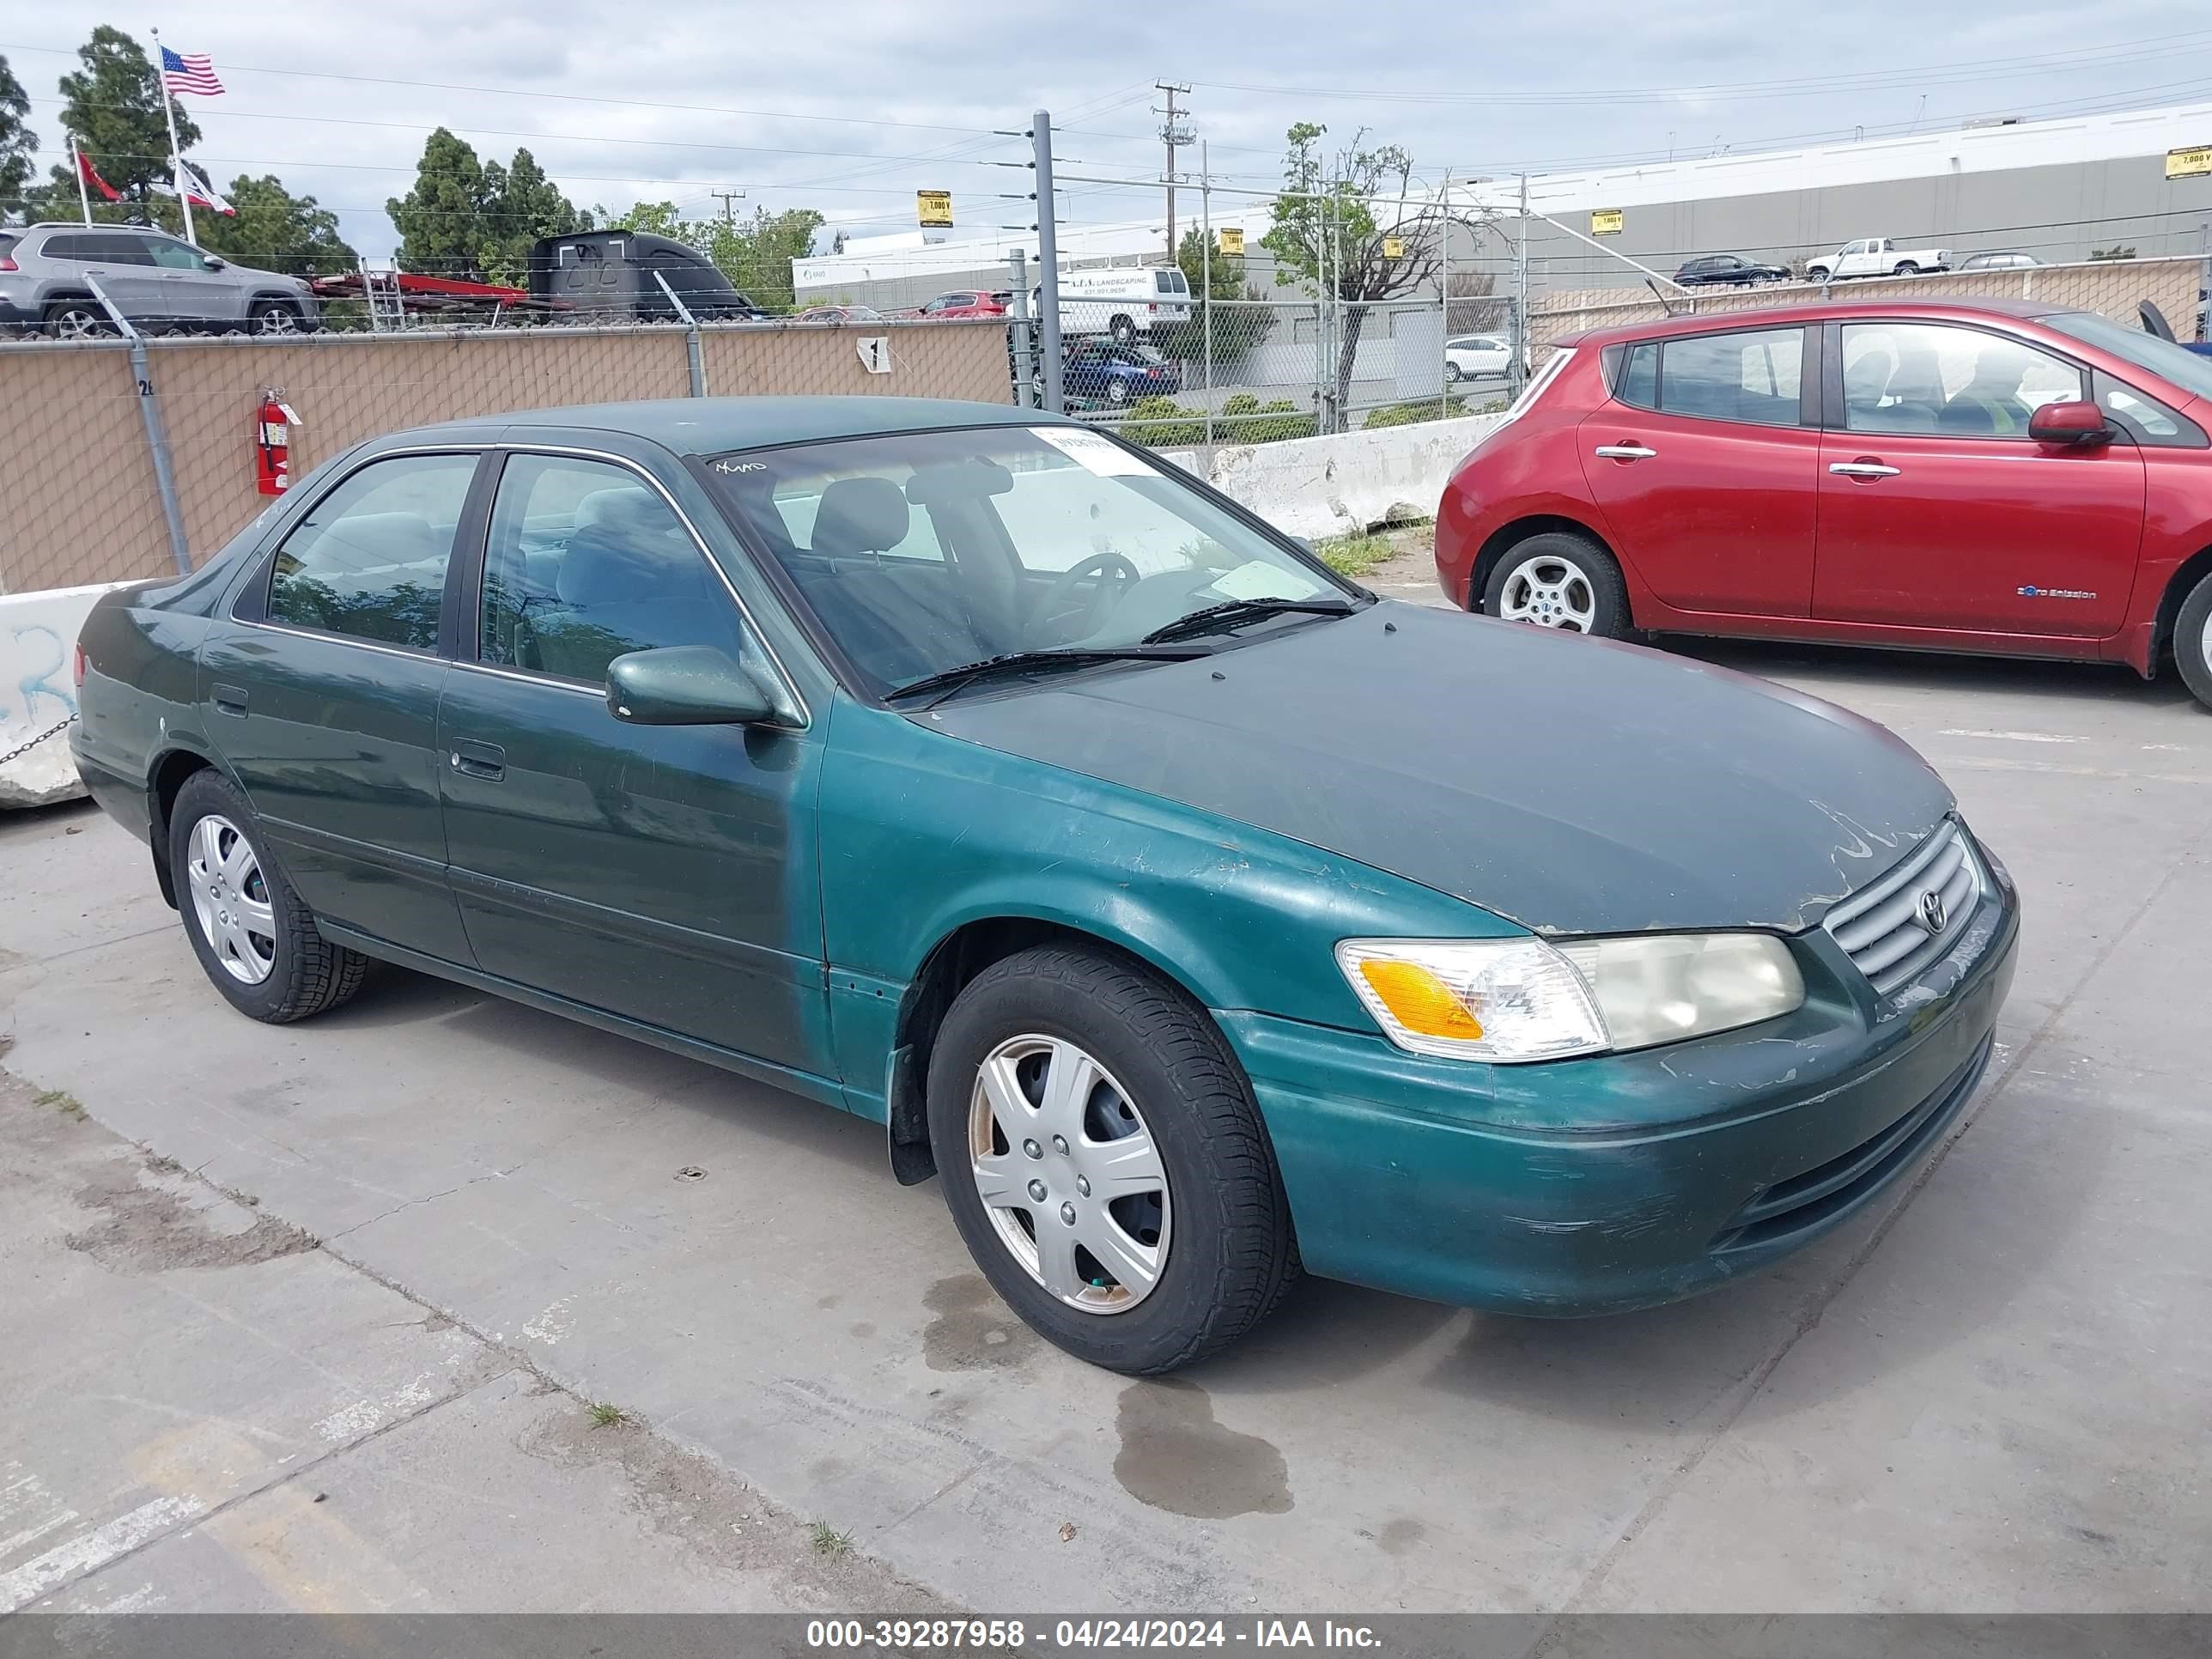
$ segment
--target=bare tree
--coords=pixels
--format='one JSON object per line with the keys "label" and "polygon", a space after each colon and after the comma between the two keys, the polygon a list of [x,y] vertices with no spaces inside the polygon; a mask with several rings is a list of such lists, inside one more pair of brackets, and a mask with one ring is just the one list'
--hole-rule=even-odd
{"label": "bare tree", "polygon": [[1275,201],[1273,227],[1261,242],[1277,259],[1279,283],[1301,276],[1325,298],[1342,303],[1331,407],[1322,410],[1322,430],[1340,429],[1364,324],[1373,304],[1425,289],[1437,279],[1445,222],[1431,204],[1413,196],[1412,155],[1399,145],[1368,148],[1364,129],[1332,157],[1322,150],[1326,126],[1302,121],[1288,129],[1283,189]]}

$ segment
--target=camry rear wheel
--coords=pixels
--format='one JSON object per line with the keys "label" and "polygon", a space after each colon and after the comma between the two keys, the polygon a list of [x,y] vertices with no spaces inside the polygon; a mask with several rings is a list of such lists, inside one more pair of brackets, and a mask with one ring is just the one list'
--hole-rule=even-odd
{"label": "camry rear wheel", "polygon": [[2188,689],[2201,702],[2212,708],[2212,574],[2202,578],[2185,600],[2177,617],[2172,643],[2179,669]]}
{"label": "camry rear wheel", "polygon": [[1134,964],[1102,951],[1048,945],[1007,957],[984,971],[957,998],[937,1036],[927,1082],[931,1140],[950,1210],[976,1262],[1002,1297],[1038,1333],[1078,1358],[1127,1374],[1169,1371],[1236,1340],[1270,1311],[1297,1273],[1288,1212],[1267,1137],[1241,1069],[1212,1023],[1177,989]]}
{"label": "camry rear wheel", "polygon": [[1483,596],[1482,608],[1486,615],[1558,629],[1620,638],[1629,628],[1629,609],[1620,573],[1608,552],[1591,540],[1569,532],[1552,532],[1534,536],[1512,547],[1493,569]]}
{"label": "camry rear wheel", "polygon": [[287,1023],[324,1012],[356,994],[365,975],[368,959],[322,939],[307,909],[270,854],[246,798],[232,783],[210,769],[188,778],[171,809],[168,841],[171,875],[188,938],[210,982],[240,1012],[264,1023]]}

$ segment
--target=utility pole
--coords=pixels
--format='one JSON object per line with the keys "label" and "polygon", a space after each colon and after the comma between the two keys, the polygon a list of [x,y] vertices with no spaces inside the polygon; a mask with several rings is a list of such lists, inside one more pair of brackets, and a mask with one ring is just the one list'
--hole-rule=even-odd
{"label": "utility pole", "polygon": [[726,225],[733,225],[733,204],[736,200],[746,198],[748,192],[743,190],[734,191],[718,191],[708,192],[723,203],[722,217]]}
{"label": "utility pole", "polygon": [[1036,199],[1039,216],[1036,224],[1039,275],[1039,353],[1042,360],[1042,401],[1046,410],[1058,415],[1064,410],[1064,368],[1060,334],[1056,215],[1057,206],[1054,185],[1052,137],[1049,113],[1041,108],[1034,112],[1031,131]]}
{"label": "utility pole", "polygon": [[1160,130],[1166,150],[1166,257],[1170,264],[1176,258],[1176,154],[1178,147],[1191,144],[1195,137],[1192,128],[1177,124],[1178,114],[1188,115],[1187,110],[1178,112],[1176,102],[1178,94],[1188,95],[1192,90],[1190,84],[1164,82],[1155,82],[1156,88],[1165,94],[1164,122]]}

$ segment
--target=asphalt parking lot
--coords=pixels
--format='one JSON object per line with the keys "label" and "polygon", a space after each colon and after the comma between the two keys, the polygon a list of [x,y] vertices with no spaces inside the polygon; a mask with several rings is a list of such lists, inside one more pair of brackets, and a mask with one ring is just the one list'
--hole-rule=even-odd
{"label": "asphalt parking lot", "polygon": [[[1133,1382],[1084,1367],[1030,1336],[973,1271],[933,1186],[897,1188],[871,1126],[623,1040],[397,970],[324,1020],[270,1030],[234,1015],[206,985],[136,842],[82,805],[0,819],[0,1024],[10,1085],[0,1109],[0,1608],[770,1607],[1097,1610],[2187,1610],[2212,1576],[2212,1278],[2203,1189],[2212,1145],[2204,1037],[2212,897],[2212,719],[2171,682],[2146,686],[2123,671],[1701,644],[1692,653],[1829,696],[1887,724],[1929,755],[2024,890],[2027,933],[1991,1076],[1951,1139],[1874,1212],[1772,1274],[1687,1304],[1603,1322],[1522,1322],[1310,1282],[1251,1342],[1171,1382]],[[1395,598],[1433,598],[1401,560],[1370,577]]]}

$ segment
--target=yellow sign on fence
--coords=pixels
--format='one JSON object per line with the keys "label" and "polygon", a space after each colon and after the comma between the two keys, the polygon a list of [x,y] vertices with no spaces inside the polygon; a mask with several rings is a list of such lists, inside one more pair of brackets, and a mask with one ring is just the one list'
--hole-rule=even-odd
{"label": "yellow sign on fence", "polygon": [[919,190],[917,193],[918,222],[921,228],[951,228],[954,223],[951,193],[948,191]]}
{"label": "yellow sign on fence", "polygon": [[1242,228],[1224,227],[1218,232],[1218,252],[1224,256],[1242,256],[1244,252],[1244,233]]}
{"label": "yellow sign on fence", "polygon": [[1401,238],[1395,236],[1385,236],[1382,241],[1382,255],[1386,259],[1395,260],[1404,257],[1404,244]]}
{"label": "yellow sign on fence", "polygon": [[2212,174],[2212,145],[2171,149],[2166,155],[2165,176],[2169,179]]}
{"label": "yellow sign on fence", "polygon": [[1624,228],[1624,210],[1593,210],[1590,216],[1590,234],[1595,235],[1620,234]]}

